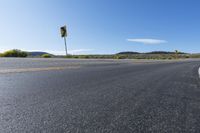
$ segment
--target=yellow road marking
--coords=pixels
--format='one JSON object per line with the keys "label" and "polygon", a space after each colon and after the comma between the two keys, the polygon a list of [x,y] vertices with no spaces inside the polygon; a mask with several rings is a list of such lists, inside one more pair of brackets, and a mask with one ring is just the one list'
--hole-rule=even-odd
{"label": "yellow road marking", "polygon": [[57,70],[72,69],[77,69],[81,67],[79,66],[66,66],[62,67],[53,67],[39,68],[24,68],[14,69],[10,69],[0,70],[0,74],[15,73],[30,72],[46,71]]}

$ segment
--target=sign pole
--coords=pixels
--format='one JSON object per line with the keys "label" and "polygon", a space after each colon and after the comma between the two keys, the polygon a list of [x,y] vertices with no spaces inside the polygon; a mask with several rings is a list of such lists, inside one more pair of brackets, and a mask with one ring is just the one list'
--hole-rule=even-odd
{"label": "sign pole", "polygon": [[66,57],[68,54],[67,50],[66,37],[64,37],[64,41],[65,45]]}
{"label": "sign pole", "polygon": [[64,42],[65,46],[66,56],[68,55],[67,48],[66,40],[67,34],[67,30],[66,26],[64,26],[60,28],[61,36],[63,39],[64,37]]}

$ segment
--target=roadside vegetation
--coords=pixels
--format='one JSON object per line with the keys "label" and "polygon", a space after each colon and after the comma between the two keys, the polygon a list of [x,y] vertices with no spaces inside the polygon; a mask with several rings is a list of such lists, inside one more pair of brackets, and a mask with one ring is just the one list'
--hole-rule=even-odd
{"label": "roadside vegetation", "polygon": [[196,58],[200,58],[200,54],[192,54],[180,52],[176,50],[173,52],[159,51],[155,51],[146,53],[130,52],[121,52],[116,54],[108,55],[76,55],[60,56],[56,56],[48,53],[42,52],[27,52],[15,49],[14,50],[10,50],[3,53],[0,53],[0,57],[22,57],[39,58],[67,58],[84,59],[143,59],[160,60],[168,60],[179,59]]}
{"label": "roadside vegetation", "polygon": [[15,50],[10,50],[0,54],[0,57],[27,57],[28,56],[27,52],[21,51],[22,50],[13,49]]}
{"label": "roadside vegetation", "polygon": [[40,57],[45,58],[51,58],[51,55],[49,54],[44,54]]}
{"label": "roadside vegetation", "polygon": [[179,59],[194,58],[200,58],[200,54],[183,54],[179,55],[171,54],[137,54],[131,55],[127,54],[126,56],[126,54],[120,55],[122,54],[118,54],[114,55],[69,55],[64,57],[66,58],[70,58],[87,59],[148,59],[157,60],[155,59],[166,60]]}
{"label": "roadside vegetation", "polygon": [[191,54],[180,52],[177,51],[177,50],[174,52],[157,51],[146,53],[130,52],[123,52],[111,55],[69,55],[64,57],[67,58],[76,58],[83,59],[81,58],[90,59],[143,59],[162,60],[168,60],[179,59],[196,58],[200,58],[200,54]]}

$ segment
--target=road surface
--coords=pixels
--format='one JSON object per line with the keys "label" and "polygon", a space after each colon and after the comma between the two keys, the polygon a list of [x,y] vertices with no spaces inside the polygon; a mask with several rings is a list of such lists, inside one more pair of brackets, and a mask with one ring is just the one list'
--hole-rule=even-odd
{"label": "road surface", "polygon": [[15,133],[32,132],[37,133],[41,132],[48,133],[131,133],[149,132],[170,133],[196,133],[200,132],[200,79],[198,74],[198,70],[200,66],[200,60],[172,61],[147,61],[125,60],[85,60],[51,59],[20,59],[10,58],[12,59],[0,58],[0,133]]}

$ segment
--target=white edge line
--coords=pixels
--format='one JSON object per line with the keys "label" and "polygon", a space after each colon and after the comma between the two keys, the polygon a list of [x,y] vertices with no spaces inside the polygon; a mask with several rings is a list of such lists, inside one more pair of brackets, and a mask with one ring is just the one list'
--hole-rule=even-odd
{"label": "white edge line", "polygon": [[198,70],[199,77],[200,79],[200,66]]}

